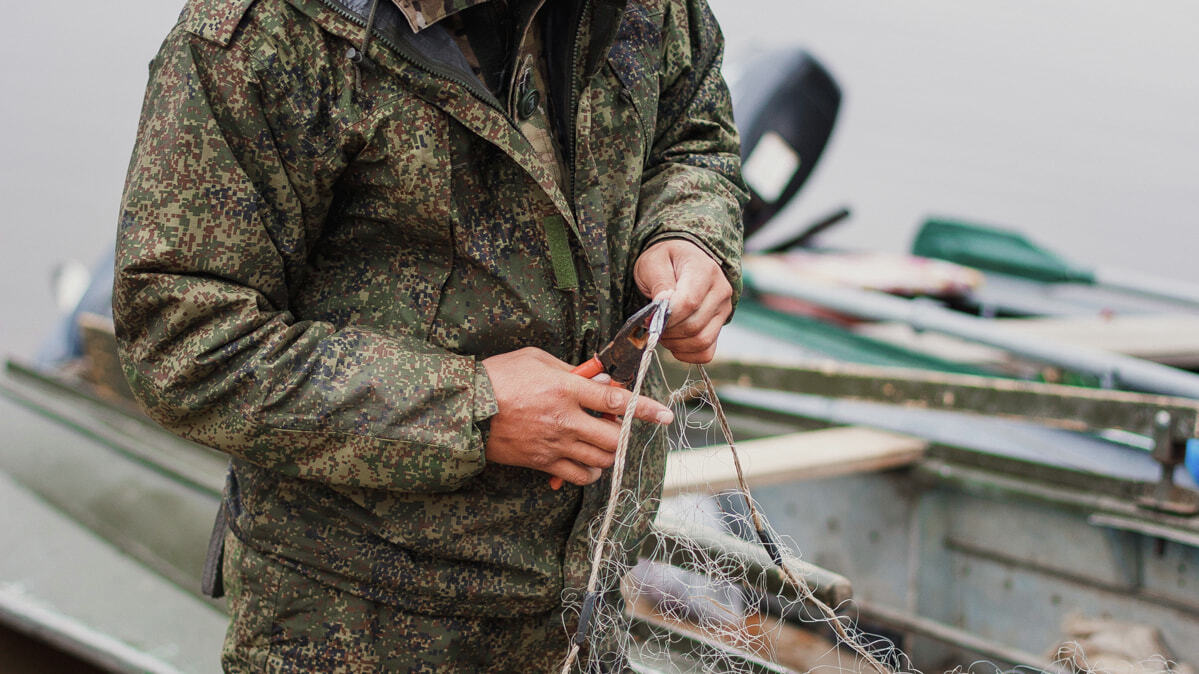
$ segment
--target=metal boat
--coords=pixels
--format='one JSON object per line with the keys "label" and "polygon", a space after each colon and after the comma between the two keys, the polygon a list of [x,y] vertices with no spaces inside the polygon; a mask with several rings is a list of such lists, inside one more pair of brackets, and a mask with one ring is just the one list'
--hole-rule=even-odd
{"label": "metal boat", "polygon": [[[748,293],[711,369],[739,437],[755,497],[776,529],[791,539],[803,560],[792,563],[818,597],[899,644],[922,670],[947,669],[981,660],[1048,671],[1075,667],[1051,657],[1071,619],[1113,620],[1154,630],[1171,658],[1198,664],[1199,660],[1199,490],[1183,464],[1199,423],[1199,396],[1192,373],[1111,350],[1033,335],[1011,322],[1109,315],[1115,303],[1101,298],[1120,291],[1132,316],[1148,305],[1168,307],[1171,320],[1190,320],[1195,308],[1182,289],[1167,287],[1095,287],[1095,278],[1032,279],[1005,268],[1002,280],[982,260],[954,258],[982,268],[995,283],[947,297],[902,297],[844,283],[800,283],[776,266],[750,266]],[[11,546],[0,559],[0,622],[108,671],[216,672],[225,623],[222,603],[200,597],[199,582],[208,534],[217,507],[227,460],[217,452],[170,435],[136,411],[120,377],[107,307],[106,280],[101,273],[55,339],[63,347],[40,362],[10,360],[0,378],[0,414],[6,435],[0,457],[0,511]],[[834,125],[840,94],[831,75],[806,52],[773,55],[736,97],[755,198],[746,216],[751,231],[778,214],[813,169]],[[699,671],[706,654],[731,648],[701,631],[656,620],[651,610],[634,618],[634,633],[672,633],[676,647],[668,661],[641,659],[639,671]],[[726,464],[683,451],[670,456],[666,498],[700,492],[733,511],[737,502],[719,495],[729,484]],[[690,540],[734,558],[748,572],[770,571],[771,558],[741,531],[704,530],[663,519],[658,524],[660,540]],[[777,662],[748,652],[731,654],[746,671],[802,671],[820,664],[776,643]],[[809,629],[802,617],[764,605],[752,607],[792,633]],[[658,548],[659,561],[687,569],[694,544]],[[787,243],[806,247],[840,215],[816,223]],[[1181,347],[1158,360],[1185,365],[1193,355]],[[814,314],[778,304],[779,297],[824,310]],[[779,581],[778,595],[795,600],[801,590]],[[922,343],[934,331],[951,341]]]}

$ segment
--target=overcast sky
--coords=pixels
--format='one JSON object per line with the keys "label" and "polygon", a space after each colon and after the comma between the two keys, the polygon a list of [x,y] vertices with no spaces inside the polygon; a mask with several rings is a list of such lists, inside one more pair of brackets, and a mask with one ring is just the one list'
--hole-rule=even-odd
{"label": "overcast sky", "polygon": [[[847,203],[856,215],[828,240],[835,244],[903,250],[925,214],[940,213],[1018,227],[1086,262],[1127,266],[1199,281],[1199,266],[1193,263],[1199,228],[1199,88],[1197,84],[1199,4],[1188,0],[1023,0],[1014,2],[797,0],[714,0],[713,5],[726,29],[732,59],[761,46],[806,45],[820,57],[845,88],[843,114],[825,158],[789,218],[800,222]],[[0,192],[6,212],[0,228],[0,351],[29,355],[53,322],[49,280],[51,267],[63,258],[91,262],[111,243],[122,180],[133,137],[148,62],[179,10],[175,1],[127,0],[109,2],[9,3],[1,37]]]}

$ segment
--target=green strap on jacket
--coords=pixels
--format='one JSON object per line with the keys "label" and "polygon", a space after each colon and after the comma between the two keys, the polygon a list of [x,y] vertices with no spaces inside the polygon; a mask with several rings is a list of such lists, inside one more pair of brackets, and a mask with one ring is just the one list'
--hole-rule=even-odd
{"label": "green strap on jacket", "polygon": [[542,224],[548,244],[552,267],[554,272],[557,289],[573,291],[578,289],[579,283],[567,232],[565,220],[561,215],[550,215],[543,220]]}

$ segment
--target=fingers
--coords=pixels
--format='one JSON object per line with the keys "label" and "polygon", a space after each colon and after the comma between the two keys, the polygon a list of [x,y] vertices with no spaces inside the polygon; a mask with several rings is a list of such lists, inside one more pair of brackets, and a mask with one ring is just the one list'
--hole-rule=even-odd
{"label": "fingers", "polygon": [[[681,318],[672,325],[668,325],[662,337],[663,341],[688,339],[702,337],[714,338],[731,312],[731,289],[726,282],[723,287],[715,286],[689,304],[689,309],[681,308],[678,314]],[[674,315],[674,303],[672,303],[672,315]]]}
{"label": "fingers", "polygon": [[590,444],[585,441],[574,442],[569,444],[562,456],[539,468],[552,476],[549,485],[556,490],[560,488],[563,480],[581,486],[592,483],[599,479],[604,469],[611,468],[615,462],[615,451],[619,436],[619,424],[585,415],[601,426],[612,427],[603,429],[598,433],[606,439],[600,441],[605,443],[602,447]]}
{"label": "fingers", "polygon": [[[538,349],[528,348],[483,359],[500,410],[491,419],[485,454],[487,460],[497,464],[526,467],[550,473],[556,479],[581,485],[595,482],[602,470],[613,465],[620,432],[620,424],[588,413],[624,415],[633,393],[600,381],[610,381],[610,377],[600,377],[595,382],[571,373],[571,366]],[[637,397],[635,417],[648,422],[666,424],[673,422],[673,414],[667,407],[647,397]]]}
{"label": "fingers", "polygon": [[687,363],[704,365],[712,361],[716,353],[718,331],[710,338],[705,337],[682,341],[673,344],[663,341],[664,346],[669,349],[676,360]]}
{"label": "fingers", "polygon": [[637,286],[645,296],[654,299],[664,294],[672,292],[676,286],[676,272],[669,248],[661,245],[655,245],[645,252],[638,260],[635,266],[634,276]]}
{"label": "fingers", "polygon": [[717,288],[702,297],[699,306],[688,314],[679,314],[684,316],[680,322],[665,329],[661,342],[678,360],[694,363],[705,363],[711,361],[715,353],[716,342],[722,328],[731,313],[731,290],[725,282],[722,288]]}
{"label": "fingers", "polygon": [[613,467],[615,460],[615,445],[610,449],[602,448],[583,441],[569,444],[562,458],[568,459],[585,467],[603,469]]}
{"label": "fingers", "polygon": [[732,289],[718,263],[698,247],[684,240],[667,240],[650,247],[639,258],[635,266],[635,277],[639,287],[647,296],[655,297],[667,290],[671,291],[671,316],[660,342],[678,359],[685,362],[708,363],[715,354],[716,340],[722,327],[732,312]]}
{"label": "fingers", "polygon": [[[623,415],[627,409],[632,393],[618,386],[602,385],[592,381],[579,379],[576,385],[576,398],[581,406],[587,409],[606,414]],[[669,408],[648,397],[640,396],[635,411],[635,416],[643,421],[665,425],[673,423],[673,414]]]}
{"label": "fingers", "polygon": [[701,305],[677,325],[667,328],[663,335],[661,342],[676,358],[685,362],[700,363],[710,362],[715,353],[716,341],[723,326],[731,312],[731,288],[727,293],[722,291],[713,291],[703,298]]}
{"label": "fingers", "polygon": [[718,267],[711,267],[681,275],[678,286],[670,299],[671,318],[666,327],[666,337],[688,337],[699,335],[713,320],[726,318],[731,312],[732,289]]}
{"label": "fingers", "polygon": [[[615,452],[619,441],[620,424],[613,420],[597,418],[583,412],[574,427],[574,431],[578,440],[587,446],[596,448],[607,453]],[[598,463],[571,456],[589,465],[601,465]]]}
{"label": "fingers", "polygon": [[602,469],[595,467],[590,467],[581,465],[568,459],[561,459],[544,468],[547,473],[578,486],[584,486],[592,483],[599,479],[602,474]]}

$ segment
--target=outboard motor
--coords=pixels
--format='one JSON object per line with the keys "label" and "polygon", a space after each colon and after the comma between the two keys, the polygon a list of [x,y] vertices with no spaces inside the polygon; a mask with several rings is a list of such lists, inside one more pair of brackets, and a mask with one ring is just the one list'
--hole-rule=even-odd
{"label": "outboard motor", "polygon": [[741,134],[743,173],[751,191],[751,199],[744,212],[744,232],[746,237],[757,231],[791,200],[811,173],[829,140],[841,104],[841,90],[828,72],[809,52],[797,49],[766,53],[752,60],[731,85],[735,118]]}

